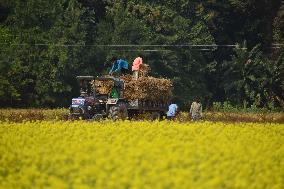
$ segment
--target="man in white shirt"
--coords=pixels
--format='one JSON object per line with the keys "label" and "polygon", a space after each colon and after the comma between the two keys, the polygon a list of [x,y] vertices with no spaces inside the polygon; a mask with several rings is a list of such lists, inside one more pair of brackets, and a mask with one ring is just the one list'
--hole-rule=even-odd
{"label": "man in white shirt", "polygon": [[192,121],[196,121],[202,118],[202,104],[200,102],[199,98],[195,98],[197,99],[193,102],[192,103],[190,109],[190,113]]}

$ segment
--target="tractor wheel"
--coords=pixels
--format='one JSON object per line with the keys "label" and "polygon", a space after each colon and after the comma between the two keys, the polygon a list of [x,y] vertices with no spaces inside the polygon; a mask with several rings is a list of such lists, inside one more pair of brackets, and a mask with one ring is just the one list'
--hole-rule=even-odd
{"label": "tractor wheel", "polygon": [[101,114],[95,114],[92,118],[91,120],[94,121],[101,121],[103,119],[103,115]]}
{"label": "tractor wheel", "polygon": [[69,120],[67,121],[72,121],[76,120],[76,117],[74,115],[70,114],[69,114],[67,119]]}
{"label": "tractor wheel", "polygon": [[110,107],[109,112],[109,116],[113,121],[114,119],[114,121],[119,119],[124,120],[128,117],[128,114],[127,109],[125,103],[121,102],[117,104],[111,107]]}

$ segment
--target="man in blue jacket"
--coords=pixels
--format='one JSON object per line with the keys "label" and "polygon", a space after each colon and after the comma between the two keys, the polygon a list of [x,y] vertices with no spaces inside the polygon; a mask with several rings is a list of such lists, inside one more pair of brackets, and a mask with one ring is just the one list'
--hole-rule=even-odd
{"label": "man in blue jacket", "polygon": [[175,120],[176,114],[177,116],[179,109],[178,111],[178,107],[177,104],[173,103],[171,105],[170,103],[169,109],[167,113],[167,119],[170,120]]}
{"label": "man in blue jacket", "polygon": [[112,61],[113,65],[112,63],[112,67],[110,71],[109,70],[109,75],[113,75],[113,73],[119,73],[119,72],[124,75],[128,73],[129,73],[129,65],[127,61],[120,59],[115,58],[117,57],[113,57],[111,61]]}

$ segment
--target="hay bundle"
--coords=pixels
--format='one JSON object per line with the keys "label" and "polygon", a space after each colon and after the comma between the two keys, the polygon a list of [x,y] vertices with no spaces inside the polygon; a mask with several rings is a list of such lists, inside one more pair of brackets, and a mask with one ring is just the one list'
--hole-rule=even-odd
{"label": "hay bundle", "polygon": [[[172,82],[168,79],[161,78],[147,77],[145,76],[149,73],[150,69],[149,65],[145,64],[141,64],[143,65],[139,71],[140,75],[144,75],[135,80],[132,76],[133,75],[125,75],[120,77],[120,79],[124,80],[125,86],[124,94],[124,98],[131,100],[139,99],[140,100],[160,102],[168,102],[172,97]],[[111,91],[114,86],[114,82],[111,80],[96,80],[91,82],[93,88],[95,88],[96,92],[96,93],[103,94],[110,94]]]}
{"label": "hay bundle", "polygon": [[141,64],[139,71],[139,77],[144,77],[148,76],[149,72],[150,74],[151,69],[149,65],[147,64]]}
{"label": "hay bundle", "polygon": [[156,101],[167,102],[171,99],[172,95],[172,83],[170,80],[161,78],[147,77],[141,77],[136,80],[132,79],[132,77],[130,76],[122,76],[124,77],[120,77],[125,81],[125,87],[124,96],[126,99],[130,99],[132,100],[136,99],[152,101]]}
{"label": "hay bundle", "polygon": [[[172,82],[168,79],[161,78],[147,77],[141,77],[136,80],[130,75],[127,75],[119,77],[125,82],[125,84],[124,98],[131,100],[139,99],[141,100],[154,101],[167,102],[171,99],[172,95]],[[114,82],[110,80],[104,80],[102,81],[96,80],[91,82],[97,93],[102,94],[109,94],[114,86]]]}
{"label": "hay bundle", "polygon": [[133,80],[133,76],[131,75],[122,75],[124,76],[120,76],[120,80],[121,79],[126,83],[128,83],[132,81]]}
{"label": "hay bundle", "polygon": [[114,82],[111,80],[99,81],[101,80],[93,80],[91,83],[93,88],[96,90],[96,93],[103,94],[109,94],[111,91],[114,85]]}

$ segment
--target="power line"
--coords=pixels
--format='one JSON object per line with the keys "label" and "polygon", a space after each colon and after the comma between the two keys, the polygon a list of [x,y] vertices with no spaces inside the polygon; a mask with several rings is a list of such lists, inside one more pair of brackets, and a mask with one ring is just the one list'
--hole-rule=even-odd
{"label": "power line", "polygon": [[[108,51],[124,52],[172,52],[173,50],[157,49],[134,49],[130,50],[126,49],[119,49],[121,50],[115,49],[111,49]],[[202,48],[204,49],[189,49],[192,51],[212,51],[215,49],[208,49]],[[0,50],[0,52],[6,52],[9,50]]]}
{"label": "power line", "polygon": [[[142,52],[140,51],[147,52],[168,52],[173,50],[154,49],[143,49],[129,50],[125,49],[127,50],[121,49],[123,50],[112,50],[112,49],[109,51],[122,51],[131,52],[135,52],[139,51]],[[194,50],[199,51],[211,51],[215,49],[202,48],[204,49],[190,49],[194,51]]]}
{"label": "power line", "polygon": [[2,45],[22,46],[32,45],[35,46],[64,46],[69,47],[77,46],[96,47],[237,47],[237,45],[226,45],[208,44],[200,44],[202,45],[194,44],[116,44],[106,44],[102,45],[102,44],[95,45],[77,44],[61,44],[43,43],[37,43],[33,44],[25,43],[11,43],[13,44],[7,43],[0,43]]}
{"label": "power line", "polygon": [[276,43],[272,44],[272,46],[284,46],[284,44],[279,43]]}
{"label": "power line", "polygon": [[[7,45],[14,46],[43,46],[64,47],[115,47],[113,48],[122,47],[158,47],[162,48],[171,47],[178,47],[176,48],[188,47],[197,48],[195,49],[190,49],[193,50],[207,51],[211,51],[216,50],[213,48],[224,47],[240,47],[240,49],[248,49],[244,47],[241,48],[239,45],[227,44],[99,44],[95,45],[81,44],[70,44],[40,43],[33,43],[35,44],[29,43],[0,43],[0,45],[4,45],[9,46]],[[272,44],[272,46],[265,48],[275,49],[279,49],[284,47],[284,44]],[[167,50],[151,49],[148,49],[144,50],[139,50],[142,51],[165,51]],[[131,50],[134,51],[140,51],[138,50]]]}

